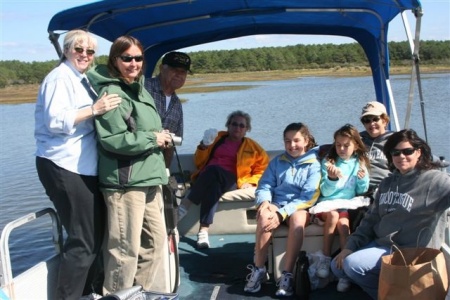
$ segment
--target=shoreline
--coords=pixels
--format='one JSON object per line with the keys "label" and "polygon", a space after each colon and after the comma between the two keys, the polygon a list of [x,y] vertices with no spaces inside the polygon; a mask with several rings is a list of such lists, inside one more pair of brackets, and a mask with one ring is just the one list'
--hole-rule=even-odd
{"label": "shoreline", "polygon": [[[282,80],[292,79],[302,77],[347,77],[370,76],[372,72],[367,65],[362,67],[353,67],[322,69],[283,70],[252,72],[194,74],[189,75],[184,86],[176,92],[182,97],[184,93],[205,93],[228,90],[239,90],[251,88],[253,86],[220,86],[208,87],[203,85],[211,83],[247,81],[252,82]],[[15,85],[6,87],[0,89],[0,104],[12,104],[35,103],[39,86],[38,84],[25,84],[23,85]],[[450,66],[421,66],[421,74],[434,73],[450,73]],[[390,67],[390,75],[406,75],[411,73],[411,66],[403,66],[401,67]]]}

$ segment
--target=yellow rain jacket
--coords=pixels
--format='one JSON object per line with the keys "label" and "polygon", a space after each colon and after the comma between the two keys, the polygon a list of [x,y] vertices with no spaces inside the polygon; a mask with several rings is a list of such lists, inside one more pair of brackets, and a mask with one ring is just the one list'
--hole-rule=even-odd
{"label": "yellow rain jacket", "polygon": [[[237,163],[236,167],[237,181],[237,188],[241,188],[244,183],[249,183],[257,187],[258,182],[269,163],[269,156],[259,144],[250,138],[244,137],[237,154]],[[210,159],[214,149],[215,149],[218,142],[225,138],[229,133],[225,131],[220,131],[212,144],[203,150],[197,148],[194,156],[194,160],[197,170],[190,176],[193,182],[200,172],[207,164]]]}

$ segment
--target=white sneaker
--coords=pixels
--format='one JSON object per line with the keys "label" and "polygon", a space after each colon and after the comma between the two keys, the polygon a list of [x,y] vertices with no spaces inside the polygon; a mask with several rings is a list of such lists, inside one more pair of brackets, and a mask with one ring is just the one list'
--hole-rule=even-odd
{"label": "white sneaker", "polygon": [[342,292],[346,292],[350,289],[351,285],[351,283],[348,279],[340,278],[337,285],[337,291]]}
{"label": "white sneaker", "polygon": [[244,288],[245,293],[246,292],[255,293],[261,290],[261,284],[262,283],[268,280],[268,275],[267,271],[265,267],[261,268],[254,267],[253,265],[248,265],[247,268],[251,270],[251,273],[247,275],[246,280],[247,282]]}
{"label": "white sneaker", "polygon": [[316,276],[320,278],[328,278],[330,274],[330,269],[331,257],[328,257],[326,256],[320,259],[316,272]]}
{"label": "white sneaker", "polygon": [[293,295],[293,277],[292,273],[284,272],[283,272],[280,279],[277,284],[278,288],[279,287],[277,291],[276,292],[276,296],[289,296]]}
{"label": "white sneaker", "polygon": [[206,249],[210,247],[209,239],[208,237],[208,233],[206,230],[202,230],[198,232],[197,237],[197,248],[200,249]]}
{"label": "white sneaker", "polygon": [[103,296],[100,295],[95,293],[90,293],[92,294],[82,296],[79,300],[97,300],[102,298]]}

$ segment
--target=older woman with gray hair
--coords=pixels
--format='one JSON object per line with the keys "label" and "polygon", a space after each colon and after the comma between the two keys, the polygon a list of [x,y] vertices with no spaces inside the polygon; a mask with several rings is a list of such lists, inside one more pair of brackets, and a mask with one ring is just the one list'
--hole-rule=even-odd
{"label": "older woman with gray hair", "polygon": [[245,136],[247,132],[251,130],[251,118],[248,114],[241,111],[234,111],[229,115],[225,124],[227,131],[219,131],[213,142],[208,145],[202,141],[197,147],[194,158],[197,171],[192,175],[193,185],[188,196],[182,200],[178,210],[178,220],[180,220],[186,215],[191,204],[201,205],[200,212],[200,226],[197,238],[197,248],[209,248],[208,230],[213,221],[220,197],[225,193],[233,189],[244,189],[257,186],[258,182],[267,166],[269,162],[269,157],[263,148],[255,141]]}
{"label": "older woman with gray hair", "polygon": [[90,287],[89,270],[101,248],[104,231],[105,213],[103,199],[98,187],[97,165],[98,161],[96,135],[94,124],[94,117],[116,108],[122,100],[117,94],[103,95],[97,100],[97,96],[90,87],[85,74],[93,62],[97,43],[95,38],[83,30],[74,30],[67,33],[64,40],[63,53],[59,65],[46,76],[39,89],[35,111],[36,167],[39,178],[47,194],[54,205],[63,226],[67,233],[59,267],[59,273],[56,286],[56,299],[78,299],[84,294],[93,292],[84,286]]}

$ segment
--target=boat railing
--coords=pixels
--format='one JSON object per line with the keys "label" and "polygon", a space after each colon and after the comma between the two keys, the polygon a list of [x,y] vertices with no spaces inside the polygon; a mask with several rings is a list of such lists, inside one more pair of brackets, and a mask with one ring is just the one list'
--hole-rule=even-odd
{"label": "boat railing", "polygon": [[[444,255],[446,261],[447,271],[448,275],[450,275],[450,209],[448,209],[447,212],[446,228],[445,231],[444,242],[441,247],[441,251],[445,254]],[[446,296],[445,300],[450,300],[450,288],[449,288]],[[449,282],[449,286],[450,286],[450,277],[448,278]]]}
{"label": "boat railing", "polygon": [[54,208],[46,208],[37,212],[28,214],[22,217],[12,221],[7,224],[2,231],[0,242],[0,287],[3,292],[7,293],[10,299],[15,299],[17,295],[15,292],[18,286],[12,273],[12,267],[9,246],[9,238],[13,230],[38,219],[44,216],[50,216],[52,224],[52,239],[56,252],[56,256],[59,256],[63,248],[63,243],[62,226]]}

